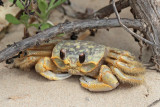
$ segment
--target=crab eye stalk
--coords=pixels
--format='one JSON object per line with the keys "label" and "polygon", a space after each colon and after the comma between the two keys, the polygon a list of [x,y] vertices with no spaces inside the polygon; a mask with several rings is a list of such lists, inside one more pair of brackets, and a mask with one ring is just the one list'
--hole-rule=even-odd
{"label": "crab eye stalk", "polygon": [[79,55],[79,59],[80,63],[83,63],[85,60],[85,54],[83,53]]}
{"label": "crab eye stalk", "polygon": [[60,52],[60,57],[63,61],[64,60],[66,51],[65,49],[61,49]]}

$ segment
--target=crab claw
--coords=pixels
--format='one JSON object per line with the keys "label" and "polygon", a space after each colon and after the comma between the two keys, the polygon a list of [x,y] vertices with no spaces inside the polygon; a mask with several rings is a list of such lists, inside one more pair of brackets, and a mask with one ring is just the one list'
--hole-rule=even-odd
{"label": "crab claw", "polygon": [[[37,72],[41,75],[50,80],[62,80],[70,77],[71,75],[72,74],[64,73],[58,73],[57,68],[49,57],[43,57],[45,58],[41,58],[35,66],[36,72]],[[53,73],[56,72],[57,71],[57,73]]]}
{"label": "crab claw", "polygon": [[80,82],[82,86],[83,87],[91,91],[108,91],[113,89],[113,87],[109,85],[102,82],[98,81],[98,79],[94,79],[84,76],[80,78]]}
{"label": "crab claw", "polygon": [[46,71],[44,72],[40,72],[41,75],[50,80],[62,80],[70,77],[72,75],[67,73],[65,74],[58,74],[54,73],[51,71]]}

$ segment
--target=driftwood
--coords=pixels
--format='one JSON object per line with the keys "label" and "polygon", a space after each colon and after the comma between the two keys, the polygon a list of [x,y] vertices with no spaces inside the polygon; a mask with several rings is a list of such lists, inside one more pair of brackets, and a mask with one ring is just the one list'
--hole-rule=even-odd
{"label": "driftwood", "polygon": [[[113,2],[107,6],[102,8],[91,15],[85,17],[85,20],[64,23],[53,27],[35,35],[35,36],[28,38],[18,42],[7,48],[1,51],[0,52],[0,62],[12,57],[13,56],[17,53],[30,47],[35,45],[39,45],[42,41],[49,40],[47,39],[52,38],[59,34],[64,33],[69,33],[77,31],[82,31],[88,29],[92,29],[97,28],[95,29],[105,28],[122,27],[138,40],[141,41],[146,44],[149,45],[152,50],[152,58],[151,58],[154,64],[156,64],[156,65],[158,69],[156,70],[159,70],[160,58],[160,41],[159,36],[160,32],[159,27],[160,29],[160,15],[158,3],[160,3],[160,1],[156,0],[120,0],[115,3],[114,0],[110,0]],[[118,12],[127,7],[130,6],[132,11],[131,11],[134,16],[135,20],[124,19],[120,19]],[[101,18],[108,17],[109,17],[112,13],[116,13],[117,19],[103,19]],[[128,29],[128,28],[132,28],[140,31],[143,35],[144,36],[140,36],[134,32]],[[97,19],[92,19],[95,18]]]}

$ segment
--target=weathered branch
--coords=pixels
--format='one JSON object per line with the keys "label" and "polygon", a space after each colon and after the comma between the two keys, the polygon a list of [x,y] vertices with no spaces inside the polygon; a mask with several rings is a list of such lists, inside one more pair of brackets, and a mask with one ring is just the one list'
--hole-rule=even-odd
{"label": "weathered branch", "polygon": [[[92,29],[97,28],[95,29],[105,28],[120,27],[120,25],[117,19],[93,19],[91,20],[87,20],[71,22],[67,23],[59,24],[55,26],[37,34],[34,36],[30,37],[18,42],[7,48],[1,51],[0,52],[0,62],[1,62],[11,57],[17,53],[30,47],[36,45],[40,44],[41,42],[50,39],[48,38],[52,38],[59,34],[64,33],[69,33],[77,31],[82,31],[88,29]],[[121,19],[122,23],[128,27],[131,28],[142,30],[144,29],[144,25],[139,20],[135,20]]]}
{"label": "weathered branch", "polygon": [[[113,12],[114,14],[113,6],[112,8],[112,4],[111,4],[109,5],[108,5],[96,11],[95,13],[91,14],[83,13],[75,11],[74,9],[70,7],[71,8],[64,7],[66,6],[60,8],[63,8],[60,10],[63,10],[64,14],[65,14],[70,17],[78,19],[86,19],[99,18],[101,19],[105,17],[109,17]],[[129,5],[129,0],[120,0],[116,2],[116,6],[118,11],[122,11],[121,10],[128,7]]]}
{"label": "weathered branch", "polygon": [[[93,14],[90,16],[89,15],[90,18],[93,17],[91,18],[96,17],[100,18],[109,17],[113,12],[114,14],[114,10],[112,4],[109,5],[104,7],[97,11]],[[118,11],[122,11],[121,10],[128,7],[129,5],[129,0],[120,0],[115,3],[115,4],[117,8]]]}
{"label": "weathered branch", "polygon": [[[112,0],[113,8],[117,17],[118,21],[123,28],[128,32],[139,40],[141,40],[146,43],[151,45],[156,46],[156,44],[153,43],[155,42],[152,42],[142,37],[135,33],[131,30],[126,27],[128,26],[126,26],[122,23],[119,15],[116,7],[115,2],[116,1]],[[158,46],[159,45],[157,45],[157,46]]]}
{"label": "weathered branch", "polygon": [[[147,28],[146,32],[143,32],[143,33],[148,40],[154,42],[154,44],[159,45],[160,45],[160,36],[159,38],[160,32],[160,16],[159,12],[160,8],[160,1],[158,0],[130,0],[130,5],[133,11],[134,11],[134,15],[139,19],[143,19],[144,23],[146,23],[147,27]],[[156,64],[160,69],[160,48],[158,47],[152,46],[151,48],[153,52],[153,57],[154,57],[153,59]]]}

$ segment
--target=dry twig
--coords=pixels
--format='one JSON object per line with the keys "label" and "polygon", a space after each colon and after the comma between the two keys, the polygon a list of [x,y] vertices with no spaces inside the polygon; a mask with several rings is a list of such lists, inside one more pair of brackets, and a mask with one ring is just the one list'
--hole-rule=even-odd
{"label": "dry twig", "polygon": [[[92,14],[88,14],[85,12],[86,13],[79,12],[75,10],[70,6],[71,7],[67,8],[64,6],[62,6],[60,7],[64,14],[70,17],[78,19],[86,19],[99,18],[101,19],[105,17],[109,17],[113,12],[114,14],[114,11],[111,3],[110,5],[108,5],[98,10]],[[121,10],[128,7],[129,5],[129,0],[120,0],[115,3],[118,11],[122,11]]]}
{"label": "dry twig", "polygon": [[[88,29],[92,29],[97,28],[95,29],[105,28],[120,27],[120,25],[117,19],[91,19],[89,20],[77,21],[73,22],[69,22],[61,24],[59,24],[55,26],[37,34],[34,36],[30,37],[18,42],[7,48],[1,51],[0,52],[0,62],[1,62],[13,56],[17,53],[30,47],[36,45],[40,44],[41,42],[49,39],[54,37],[59,34],[64,33],[69,33],[73,32],[82,31]],[[135,20],[121,19],[122,23],[126,24],[124,25],[130,28],[138,29],[142,30],[145,29],[143,25],[139,20]]]}
{"label": "dry twig", "polygon": [[156,105],[156,104],[160,102],[160,98],[157,100],[156,100],[146,107],[152,107]]}
{"label": "dry twig", "polygon": [[135,18],[142,19],[142,21],[147,25],[146,29],[147,27],[146,31],[142,31],[142,32],[144,36],[144,38],[145,38],[150,41],[157,45],[158,46],[151,46],[150,44],[150,48],[152,51],[152,56],[150,61],[156,65],[155,68],[156,66],[157,71],[160,71],[160,37],[159,39],[160,32],[159,27],[160,29],[160,15],[157,13],[159,13],[160,5],[159,6],[160,1],[158,0],[129,0],[131,8],[133,11],[133,15],[137,17]]}
{"label": "dry twig", "polygon": [[[114,10],[112,4],[109,5],[104,7],[100,9],[93,14],[88,17],[92,18],[90,17],[96,17],[100,18],[109,17],[113,12],[114,14]],[[129,5],[129,0],[120,0],[115,3],[115,4],[117,8],[118,11],[122,11],[121,10],[128,7]]]}
{"label": "dry twig", "polygon": [[117,9],[115,5],[115,1],[113,0],[112,0],[113,8],[117,17],[119,23],[125,30],[138,39],[143,41],[148,44],[155,46],[159,46],[150,41],[140,36],[132,31],[133,30],[127,29],[129,28],[122,23],[119,15]]}
{"label": "dry twig", "polygon": [[29,94],[24,94],[26,95],[22,95],[10,96],[8,99],[14,100],[23,99],[30,96]]}

